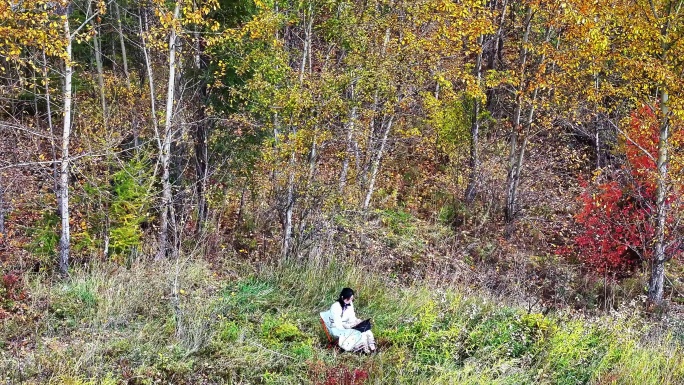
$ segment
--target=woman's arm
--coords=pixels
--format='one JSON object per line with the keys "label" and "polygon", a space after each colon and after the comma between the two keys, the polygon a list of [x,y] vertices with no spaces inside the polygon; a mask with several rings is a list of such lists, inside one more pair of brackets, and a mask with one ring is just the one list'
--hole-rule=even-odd
{"label": "woman's arm", "polygon": [[363,321],[362,320],[357,318],[355,312],[353,304],[351,304],[345,309],[343,318],[342,319],[345,328],[352,328],[359,323]]}
{"label": "woman's arm", "polygon": [[336,303],[333,303],[330,309],[331,319],[332,317],[331,323],[331,327],[333,328],[342,329],[344,328],[344,324],[342,318],[342,310],[341,306],[338,302],[334,302]]}

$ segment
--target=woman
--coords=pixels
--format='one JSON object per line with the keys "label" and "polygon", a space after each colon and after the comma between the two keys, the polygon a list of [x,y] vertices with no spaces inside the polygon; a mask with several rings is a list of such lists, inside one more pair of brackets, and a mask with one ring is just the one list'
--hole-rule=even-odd
{"label": "woman", "polygon": [[333,303],[330,309],[330,332],[334,337],[339,338],[339,346],[348,351],[355,351],[362,350],[366,353],[374,352],[376,349],[374,337],[370,330],[361,332],[352,328],[363,321],[357,318],[355,312],[353,304],[354,296],[354,291],[349,288],[343,288],[337,301]]}

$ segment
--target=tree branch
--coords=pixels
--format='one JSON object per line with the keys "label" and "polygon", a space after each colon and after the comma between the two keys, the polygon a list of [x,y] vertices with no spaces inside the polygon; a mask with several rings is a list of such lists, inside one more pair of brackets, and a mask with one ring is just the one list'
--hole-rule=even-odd
{"label": "tree branch", "polygon": [[640,150],[651,160],[655,163],[657,163],[657,162],[654,156],[648,151],[629,137],[629,135],[619,128],[616,124],[609,120],[607,121],[619,132],[632,144],[634,145]]}

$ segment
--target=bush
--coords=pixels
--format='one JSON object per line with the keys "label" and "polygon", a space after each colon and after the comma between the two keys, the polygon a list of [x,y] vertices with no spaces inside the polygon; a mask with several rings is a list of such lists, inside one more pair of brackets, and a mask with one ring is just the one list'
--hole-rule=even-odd
{"label": "bush", "polygon": [[269,342],[276,343],[288,342],[298,340],[302,337],[302,334],[297,326],[292,323],[287,319],[287,315],[282,315],[278,317],[274,317],[270,315],[267,315],[262,322],[261,327],[261,336]]}
{"label": "bush", "polygon": [[52,211],[49,210],[42,213],[42,218],[36,223],[31,226],[32,230],[28,233],[31,237],[31,242],[27,244],[27,249],[33,254],[40,257],[40,260],[44,262],[46,266],[50,266],[52,264],[46,262],[56,255],[57,247],[59,240],[59,233],[54,230],[60,226],[60,218]]}
{"label": "bush", "polygon": [[470,214],[468,207],[461,201],[451,201],[451,202],[444,204],[441,208],[438,214],[438,218],[439,222],[446,226],[450,226],[456,228],[464,224]]}
{"label": "bush", "polygon": [[147,214],[151,198],[143,181],[149,178],[149,166],[144,160],[133,158],[120,170],[112,175],[113,200],[109,208],[110,230],[110,250],[113,259],[120,263],[126,262],[133,250],[141,245],[143,232],[140,225],[148,219]]}

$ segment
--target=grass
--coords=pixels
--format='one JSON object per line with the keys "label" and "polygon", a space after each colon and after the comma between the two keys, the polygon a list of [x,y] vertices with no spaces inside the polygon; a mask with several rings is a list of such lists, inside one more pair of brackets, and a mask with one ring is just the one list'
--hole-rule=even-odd
{"label": "grass", "polygon": [[[684,383],[684,363],[681,341],[674,335],[649,333],[649,324],[638,316],[621,314],[585,319],[569,314],[542,315],[528,312],[497,299],[454,288],[433,288],[427,283],[403,288],[378,275],[366,273],[363,269],[332,264],[326,267],[293,267],[266,268],[256,273],[237,267],[236,278],[222,278],[202,262],[138,264],[127,269],[111,265],[97,265],[75,271],[67,281],[52,282],[44,276],[27,277],[30,298],[24,312],[0,321],[0,373],[5,373],[0,382],[62,384],[301,384],[669,384]],[[382,353],[369,356],[341,353],[327,348],[317,317],[345,286],[356,288],[358,315],[372,317]]]}

